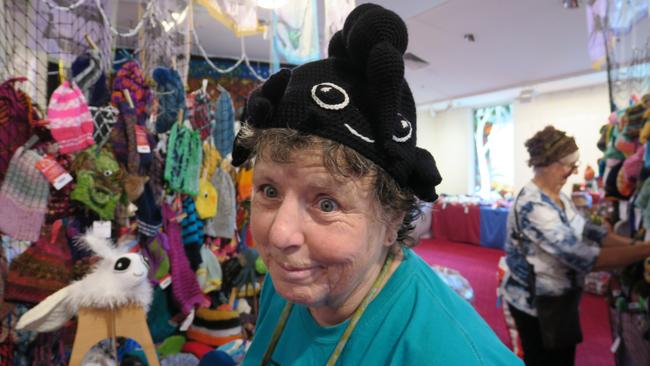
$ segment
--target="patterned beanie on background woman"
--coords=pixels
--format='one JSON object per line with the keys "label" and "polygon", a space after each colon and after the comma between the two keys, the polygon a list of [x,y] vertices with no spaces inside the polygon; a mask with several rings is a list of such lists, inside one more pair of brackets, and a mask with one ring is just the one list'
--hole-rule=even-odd
{"label": "patterned beanie on background woman", "polygon": [[94,133],[94,124],[86,101],[81,90],[75,85],[70,85],[69,81],[64,81],[52,94],[48,108],[48,117],[51,134],[57,141],[60,153],[72,153],[80,151],[94,144],[93,131]]}
{"label": "patterned beanie on background woman", "polygon": [[35,166],[42,156],[31,150],[25,150],[19,147],[10,162],[7,174],[0,190],[0,230],[15,239],[31,241],[37,241],[48,209],[49,189],[49,184],[45,177]]}

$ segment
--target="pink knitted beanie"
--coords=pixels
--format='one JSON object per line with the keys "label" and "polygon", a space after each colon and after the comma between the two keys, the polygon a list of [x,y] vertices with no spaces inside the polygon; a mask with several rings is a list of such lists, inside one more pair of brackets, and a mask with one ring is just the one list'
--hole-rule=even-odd
{"label": "pink knitted beanie", "polygon": [[43,225],[48,208],[49,190],[49,184],[44,175],[34,166],[41,158],[37,153],[31,150],[25,150],[21,147],[17,150],[10,162],[6,177],[0,190],[0,230],[15,239],[35,242],[39,239],[41,227]]}
{"label": "pink knitted beanie", "polygon": [[51,133],[59,145],[61,153],[71,153],[80,151],[94,144],[93,134],[94,126],[91,114],[84,96],[81,90],[75,85],[65,81],[52,94],[48,108],[48,117]]}

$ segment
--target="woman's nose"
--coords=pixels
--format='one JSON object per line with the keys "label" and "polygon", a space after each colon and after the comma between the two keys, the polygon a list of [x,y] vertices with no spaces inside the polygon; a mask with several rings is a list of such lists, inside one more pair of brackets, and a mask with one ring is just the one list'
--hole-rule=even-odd
{"label": "woman's nose", "polygon": [[276,212],[269,231],[269,240],[270,244],[278,248],[283,249],[300,246],[305,243],[305,238],[303,230],[304,211],[301,203],[297,198],[287,195],[279,206]]}

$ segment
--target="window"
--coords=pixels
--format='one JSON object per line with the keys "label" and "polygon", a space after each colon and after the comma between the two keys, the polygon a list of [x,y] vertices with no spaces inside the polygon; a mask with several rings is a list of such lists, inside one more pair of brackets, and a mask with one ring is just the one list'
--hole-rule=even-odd
{"label": "window", "polygon": [[474,130],[475,162],[475,193],[486,199],[500,198],[504,192],[511,192],[514,184],[514,128],[512,118],[512,105],[507,105],[482,108],[474,110]]}

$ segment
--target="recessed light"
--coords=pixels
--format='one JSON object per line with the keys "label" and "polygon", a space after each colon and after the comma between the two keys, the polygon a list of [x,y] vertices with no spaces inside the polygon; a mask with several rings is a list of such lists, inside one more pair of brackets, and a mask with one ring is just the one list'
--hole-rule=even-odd
{"label": "recessed light", "polygon": [[466,41],[471,42],[475,42],[475,35],[472,33],[465,33],[463,37]]}

